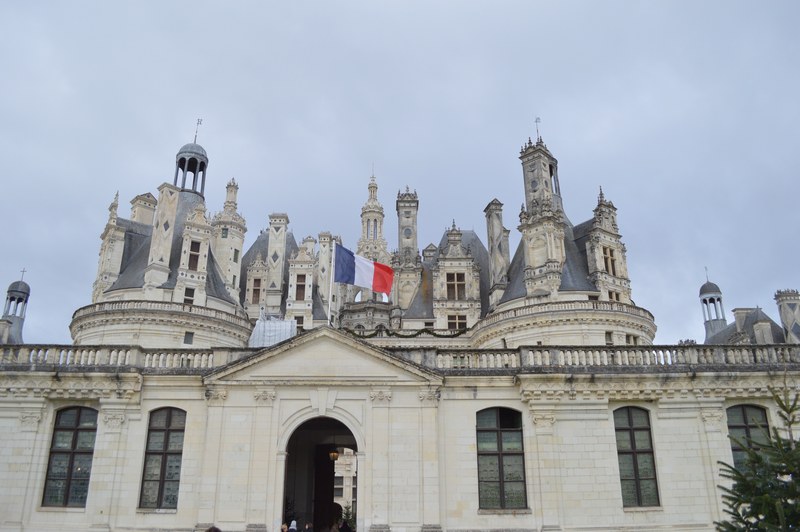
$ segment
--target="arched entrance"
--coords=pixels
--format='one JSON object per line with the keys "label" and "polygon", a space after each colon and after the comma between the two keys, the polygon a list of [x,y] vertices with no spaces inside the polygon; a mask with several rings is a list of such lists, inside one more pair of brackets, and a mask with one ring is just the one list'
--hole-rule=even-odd
{"label": "arched entrance", "polygon": [[349,507],[355,524],[357,481],[356,440],[348,428],[337,420],[326,417],[317,417],[303,423],[292,433],[287,446],[283,516],[284,522],[297,521],[298,530],[302,530],[307,522],[313,523],[315,531],[319,531],[328,526]]}

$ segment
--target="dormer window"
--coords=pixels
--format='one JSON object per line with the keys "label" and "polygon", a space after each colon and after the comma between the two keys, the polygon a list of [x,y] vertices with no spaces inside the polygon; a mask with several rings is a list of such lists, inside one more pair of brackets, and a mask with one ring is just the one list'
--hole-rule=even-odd
{"label": "dormer window", "polygon": [[606,272],[613,276],[617,276],[616,269],[616,259],[614,249],[607,247],[602,247],[603,252],[604,268]]}
{"label": "dormer window", "polygon": [[190,246],[188,265],[188,269],[192,271],[196,271],[198,270],[200,250],[200,241],[191,241]]}
{"label": "dormer window", "polygon": [[465,274],[464,273],[446,273],[447,297],[448,300],[466,300]]}

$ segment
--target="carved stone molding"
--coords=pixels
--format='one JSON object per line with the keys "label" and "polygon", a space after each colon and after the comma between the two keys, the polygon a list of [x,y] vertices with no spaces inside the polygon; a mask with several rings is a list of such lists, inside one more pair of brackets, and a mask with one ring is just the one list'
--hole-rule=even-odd
{"label": "carved stone molding", "polygon": [[228,395],[228,391],[226,389],[208,388],[205,392],[205,397],[207,401],[211,404],[219,404],[223,402],[227,399]]}
{"label": "carved stone molding", "polygon": [[38,426],[42,416],[41,412],[37,411],[21,411],[18,418],[20,423],[21,429],[24,432],[34,432],[38,430]]}
{"label": "carved stone molding", "polygon": [[[371,401],[375,403],[389,403],[392,398],[392,392],[387,389],[377,389],[371,391],[369,396]],[[377,526],[376,524],[372,527]]]}
{"label": "carved stone molding", "polygon": [[273,389],[267,389],[263,390],[258,390],[254,392],[254,398],[257,403],[261,405],[271,405],[276,397],[276,391]]}
{"label": "carved stone molding", "polygon": [[141,376],[137,375],[133,378],[124,378],[120,379],[111,374],[105,377],[94,377],[87,379],[78,379],[65,375],[59,377],[56,373],[56,377],[36,377],[29,379],[7,378],[0,378],[0,397],[6,397],[10,396],[17,399],[30,398],[69,399],[109,399],[113,398],[129,400],[141,390]]}
{"label": "carved stone molding", "polygon": [[532,420],[538,432],[542,434],[552,434],[554,426],[556,422],[556,415],[551,411],[532,411],[530,414]]}
{"label": "carved stone molding", "polygon": [[122,426],[126,421],[126,417],[124,413],[120,412],[104,412],[102,419],[104,424],[109,432],[116,432],[120,431]]}
{"label": "carved stone molding", "polygon": [[419,399],[422,403],[427,405],[434,406],[438,405],[441,396],[441,392],[440,388],[431,389],[423,390],[419,392]]}
{"label": "carved stone molding", "polygon": [[248,532],[267,532],[267,528],[266,524],[247,524],[246,527],[245,531]]}
{"label": "carved stone molding", "polygon": [[724,418],[723,411],[718,409],[702,409],[700,414],[707,432],[721,432]]}
{"label": "carved stone molding", "polygon": [[369,532],[390,532],[391,530],[390,526],[387,524],[372,524],[370,527]]}

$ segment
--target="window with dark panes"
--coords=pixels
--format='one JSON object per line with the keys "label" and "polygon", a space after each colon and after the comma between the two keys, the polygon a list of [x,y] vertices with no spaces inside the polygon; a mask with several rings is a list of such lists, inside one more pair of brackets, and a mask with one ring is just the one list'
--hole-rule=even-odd
{"label": "window with dark panes", "polygon": [[467,328],[467,323],[465,315],[447,315],[447,328],[450,330],[458,330]]}
{"label": "window with dark panes", "polygon": [[654,455],[648,411],[644,409],[635,407],[624,407],[614,411],[614,419],[623,504],[624,507],[635,507],[658,506],[659,502]]}
{"label": "window with dark panes", "polygon": [[742,466],[746,458],[746,450],[750,448],[758,448],[768,442],[769,427],[765,408],[752,405],[737,405],[727,409],[727,422],[734,462],[734,467],[738,468]]}
{"label": "window with dark panes", "polygon": [[190,246],[188,262],[188,269],[193,271],[197,271],[199,266],[200,246],[200,242],[196,241],[191,241]]}
{"label": "window with dark panes", "polygon": [[520,412],[505,408],[491,408],[480,411],[476,414],[479,496],[479,508],[484,509],[516,509],[527,508],[522,427],[522,417]]}
{"label": "window with dark panes", "polygon": [[297,301],[302,301],[305,299],[306,285],[306,278],[305,274],[298,274],[296,278],[296,282],[295,299]]}
{"label": "window with dark panes", "polygon": [[177,507],[186,415],[185,411],[174,408],[163,408],[151,412],[148,431],[139,508],[148,508],[172,509]]}
{"label": "window with dark panes", "polygon": [[97,411],[91,408],[81,407],[71,407],[57,411],[47,470],[42,506],[85,507],[87,498],[97,426]]}
{"label": "window with dark panes", "polygon": [[465,273],[447,273],[446,276],[447,300],[466,300],[465,283]]}

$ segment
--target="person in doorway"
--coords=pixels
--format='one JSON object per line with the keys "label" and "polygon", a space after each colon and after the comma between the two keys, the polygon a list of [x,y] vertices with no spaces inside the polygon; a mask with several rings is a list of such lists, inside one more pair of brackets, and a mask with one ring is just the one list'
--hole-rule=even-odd
{"label": "person in doorway", "polygon": [[293,532],[297,532],[297,524],[295,520],[292,520],[288,528],[288,531],[290,532],[295,531]]}
{"label": "person in doorway", "polygon": [[280,528],[281,532],[288,532],[288,527],[286,523],[283,523]]}
{"label": "person in doorway", "polygon": [[345,519],[340,519],[339,521],[338,528],[339,532],[353,532],[347,521],[343,520]]}

